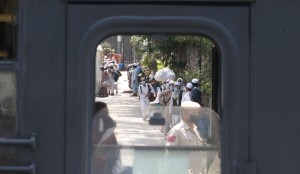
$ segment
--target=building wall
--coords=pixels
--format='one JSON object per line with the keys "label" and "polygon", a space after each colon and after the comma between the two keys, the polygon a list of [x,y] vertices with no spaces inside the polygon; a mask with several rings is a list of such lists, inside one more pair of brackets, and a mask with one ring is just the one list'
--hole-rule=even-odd
{"label": "building wall", "polygon": [[111,44],[113,49],[115,50],[117,54],[122,54],[122,42],[123,44],[123,57],[125,65],[127,65],[134,62],[134,52],[132,46],[131,42],[130,44],[131,35],[123,35],[122,34],[121,39],[122,37],[121,42],[118,46],[117,35],[116,36],[112,36],[104,40]]}

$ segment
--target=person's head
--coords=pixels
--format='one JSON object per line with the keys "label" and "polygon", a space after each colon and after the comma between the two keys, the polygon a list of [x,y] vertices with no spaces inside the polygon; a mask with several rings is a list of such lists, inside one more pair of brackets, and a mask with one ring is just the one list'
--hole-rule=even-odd
{"label": "person's head", "polygon": [[146,78],[145,77],[141,77],[141,83],[144,87],[146,84]]}
{"label": "person's head", "polygon": [[181,84],[183,84],[183,79],[182,78],[178,78],[177,81],[178,82]]}
{"label": "person's head", "polygon": [[181,103],[181,112],[182,120],[188,124],[190,123],[194,123],[194,119],[195,120],[197,115],[199,115],[201,110],[201,106],[197,103],[192,101],[185,101]]}
{"label": "person's head", "polygon": [[200,89],[194,87],[191,91],[191,100],[198,103],[199,104],[201,104],[202,91],[201,93]]}
{"label": "person's head", "polygon": [[179,91],[181,86],[181,83],[177,81],[177,82],[174,83],[174,91]]}
{"label": "person's head", "polygon": [[168,88],[173,90],[174,86],[174,81],[173,80],[169,80],[168,87]]}
{"label": "person's head", "polygon": [[97,101],[99,102],[95,102],[94,109],[94,115],[98,113],[96,112],[98,112],[104,108],[108,107],[107,106],[106,103],[101,102]]}
{"label": "person's head", "polygon": [[104,122],[106,127],[112,127],[116,125],[116,124],[111,118],[109,115],[109,111],[106,103],[98,101],[96,101],[94,107],[94,113],[93,118],[97,120],[101,118]]}
{"label": "person's head", "polygon": [[193,87],[192,83],[187,83],[186,88],[187,91],[191,91],[193,88]]}
{"label": "person's head", "polygon": [[137,66],[137,64],[135,63],[131,66],[134,68],[138,67]]}
{"label": "person's head", "polygon": [[191,80],[192,85],[195,87],[199,87],[199,80],[195,78]]}

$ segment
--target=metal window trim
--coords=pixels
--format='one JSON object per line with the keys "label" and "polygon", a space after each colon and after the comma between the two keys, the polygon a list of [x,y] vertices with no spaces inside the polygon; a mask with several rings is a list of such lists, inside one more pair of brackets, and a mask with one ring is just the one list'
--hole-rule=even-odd
{"label": "metal window trim", "polygon": [[[66,155],[66,173],[71,173],[74,162],[68,163],[75,156],[71,154],[77,153],[75,157],[78,159],[75,165],[85,165],[82,170],[77,172],[85,173],[89,173],[89,166],[91,151],[89,140],[89,136],[91,129],[91,118],[86,115],[92,115],[92,108],[94,100],[94,81],[95,77],[94,70],[94,60],[96,47],[101,41],[110,36],[120,34],[165,34],[197,34],[206,35],[217,43],[220,54],[221,61],[220,90],[221,92],[219,114],[223,116],[222,125],[222,159],[225,159],[222,163],[222,170],[225,174],[230,173],[236,173],[236,163],[239,159],[238,156],[244,155],[248,152],[243,152],[243,154],[238,154],[239,144],[238,138],[242,136],[237,129],[239,122],[244,120],[235,120],[231,115],[236,115],[241,112],[239,108],[234,108],[230,106],[237,106],[240,100],[236,95],[228,96],[236,91],[229,87],[236,86],[240,75],[236,73],[239,65],[237,61],[239,57],[238,52],[238,47],[233,37],[227,29],[220,23],[211,19],[203,17],[187,16],[175,16],[171,17],[167,16],[155,17],[150,16],[146,17],[136,16],[116,16],[103,19],[96,22],[87,29],[80,42],[76,56],[78,56],[76,66],[71,68],[77,69],[76,74],[72,74],[72,76],[80,79],[80,84],[76,89],[82,92],[75,98],[82,101],[75,102],[75,107],[81,108],[84,104],[84,109],[80,110],[80,115],[85,115],[85,117],[81,118],[80,127],[75,127],[83,131],[77,137],[77,141],[67,141],[66,147],[73,145],[79,140],[82,142],[76,149],[81,148],[80,152],[67,149]],[[67,127],[67,136],[73,133]],[[71,107],[67,108],[68,111]]]}

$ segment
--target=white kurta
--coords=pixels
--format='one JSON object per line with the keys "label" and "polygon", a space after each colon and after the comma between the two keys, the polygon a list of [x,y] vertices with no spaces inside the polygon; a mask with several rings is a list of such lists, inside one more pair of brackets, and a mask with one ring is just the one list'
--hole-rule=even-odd
{"label": "white kurta", "polygon": [[150,116],[150,102],[148,97],[145,96],[149,93],[149,90],[148,85],[150,88],[150,92],[154,93],[155,92],[152,86],[153,85],[147,84],[145,86],[143,85],[139,85],[138,90],[139,95],[140,97],[141,109],[142,113],[142,117],[145,118]]}
{"label": "white kurta", "polygon": [[189,90],[187,93],[186,91],[182,98],[181,103],[185,101],[191,101],[191,95],[190,97],[191,92]]}
{"label": "white kurta", "polygon": [[[110,94],[114,94],[114,86],[115,80],[114,82],[113,72],[109,72],[108,70],[108,81],[112,84],[110,88],[107,90],[110,90]],[[111,71],[113,71],[112,69]]]}

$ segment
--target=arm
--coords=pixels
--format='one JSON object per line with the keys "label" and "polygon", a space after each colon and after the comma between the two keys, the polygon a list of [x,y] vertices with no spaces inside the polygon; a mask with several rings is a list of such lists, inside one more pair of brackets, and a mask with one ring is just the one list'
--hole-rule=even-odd
{"label": "arm", "polygon": [[142,93],[141,89],[141,86],[138,86],[138,93],[140,97]]}
{"label": "arm", "polygon": [[179,145],[179,131],[178,129],[174,129],[174,128],[170,130],[168,134],[166,140],[167,138],[166,146],[175,146]]}
{"label": "arm", "polygon": [[150,86],[147,86],[151,89],[147,89],[152,93],[155,93],[155,91],[153,87],[150,83],[147,84]]}
{"label": "arm", "polygon": [[160,93],[159,97],[159,101],[162,106],[165,106],[167,104],[163,102],[167,102],[162,99],[167,96],[168,96],[171,91],[172,90],[168,89]]}

